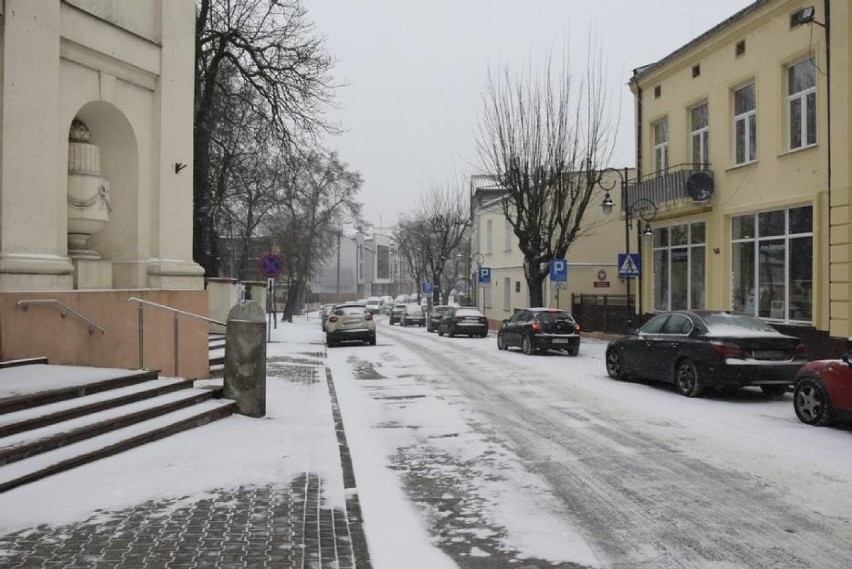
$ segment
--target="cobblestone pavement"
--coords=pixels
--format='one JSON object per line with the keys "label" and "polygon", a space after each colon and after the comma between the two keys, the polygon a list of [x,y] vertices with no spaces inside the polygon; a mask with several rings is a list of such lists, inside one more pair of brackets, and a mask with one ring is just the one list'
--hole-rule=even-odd
{"label": "cobblestone pavement", "polygon": [[270,568],[274,567],[346,569],[354,567],[351,541],[345,511],[323,508],[321,482],[316,476],[307,473],[287,486],[244,487],[217,491],[189,504],[179,499],[148,502],[127,510],[112,512],[97,512],[88,520],[61,527],[41,526],[0,537],[0,566],[7,568],[127,569],[150,568]]}
{"label": "cobblestone pavement", "polygon": [[[122,511],[97,511],[87,520],[63,526],[40,526],[0,536],[0,568],[93,569],[249,568],[349,569],[370,567],[357,498],[347,500],[348,515],[344,510],[324,508],[322,480],[311,472],[294,480],[261,487],[249,486],[211,491],[201,496],[147,502]],[[312,352],[284,358],[270,358],[268,368],[269,378],[310,385],[327,380],[347,490],[354,489],[354,478],[331,376],[321,363],[324,352]]]}

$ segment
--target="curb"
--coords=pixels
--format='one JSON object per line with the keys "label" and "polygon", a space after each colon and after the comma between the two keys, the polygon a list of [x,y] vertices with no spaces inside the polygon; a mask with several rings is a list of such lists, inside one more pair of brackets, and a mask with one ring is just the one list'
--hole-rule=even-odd
{"label": "curb", "polygon": [[363,526],[363,518],[358,495],[350,451],[347,442],[337,397],[330,368],[326,367],[326,378],[329,391],[334,422],[343,474],[343,479],[347,510],[347,516],[353,548],[354,564],[355,568],[372,569],[367,542]]}

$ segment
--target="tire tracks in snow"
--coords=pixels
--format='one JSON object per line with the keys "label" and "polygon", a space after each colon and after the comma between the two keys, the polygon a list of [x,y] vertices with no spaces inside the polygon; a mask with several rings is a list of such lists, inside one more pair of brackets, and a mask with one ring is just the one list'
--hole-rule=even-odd
{"label": "tire tracks in snow", "polygon": [[758,567],[763,568],[847,567],[852,554],[852,534],[848,525],[827,522],[809,509],[792,507],[767,481],[749,473],[720,468],[690,456],[613,416],[614,409],[602,410],[577,399],[570,386],[535,382],[523,364],[502,356],[488,358],[477,350],[465,349],[466,338],[452,340],[399,331],[388,336],[428,361],[470,401],[470,406],[488,419],[494,430],[512,442],[513,451],[530,465],[530,469],[549,482],[574,524],[609,561],[611,567],[696,568]]}

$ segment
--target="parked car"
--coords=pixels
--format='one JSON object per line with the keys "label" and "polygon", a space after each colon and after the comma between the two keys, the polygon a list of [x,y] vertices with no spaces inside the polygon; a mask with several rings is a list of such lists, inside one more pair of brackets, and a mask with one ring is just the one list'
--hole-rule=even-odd
{"label": "parked car", "polygon": [[425,317],[422,306],[418,304],[413,304],[411,303],[406,305],[402,313],[400,324],[403,326],[411,326],[416,325],[421,327],[425,325]]}
{"label": "parked car", "polygon": [[764,321],[751,316],[709,311],[677,311],[658,314],[652,318],[635,333],[609,343],[606,352],[606,370],[613,379],[644,378],[674,383],[682,395],[695,398],[710,388],[723,393],[732,393],[744,386],[759,386],[767,397],[777,397],[783,395],[793,383],[799,368],[806,362],[804,346],[798,338],[781,334]]}
{"label": "parked car", "polygon": [[341,304],[334,307],[326,322],[326,343],[329,348],[336,346],[339,342],[352,341],[361,341],[376,346],[376,332],[375,323],[365,304]]}
{"label": "parked car", "polygon": [[319,314],[321,326],[324,332],[326,328],[326,323],[327,319],[335,305],[333,304],[325,304],[320,307]]}
{"label": "parked car", "polygon": [[808,425],[824,426],[839,420],[852,421],[852,364],[849,359],[852,354],[847,354],[840,360],[819,360],[806,363],[797,374],[793,398],[795,413],[800,420]]}
{"label": "parked car", "polygon": [[441,319],[444,313],[451,306],[447,305],[434,305],[426,320],[426,324],[427,332],[436,332]]}
{"label": "parked car", "polygon": [[383,305],[383,300],[379,297],[375,296],[373,297],[369,297],[366,302],[366,306],[370,313],[374,315],[380,312]]}
{"label": "parked car", "polygon": [[524,308],[516,311],[511,318],[503,320],[497,336],[497,345],[499,350],[506,350],[510,347],[520,347],[525,354],[530,355],[540,351],[555,350],[563,351],[573,356],[578,355],[580,346],[580,326],[569,313],[558,309],[544,308]]}
{"label": "parked car", "polygon": [[390,314],[389,321],[390,325],[401,322],[401,318],[407,304],[402,302],[398,302],[394,304]]}
{"label": "parked car", "polygon": [[487,319],[477,308],[471,307],[449,307],[444,313],[440,321],[437,330],[440,337],[446,334],[451,337],[457,334],[465,334],[471,337],[475,335],[485,338],[488,333],[488,323]]}

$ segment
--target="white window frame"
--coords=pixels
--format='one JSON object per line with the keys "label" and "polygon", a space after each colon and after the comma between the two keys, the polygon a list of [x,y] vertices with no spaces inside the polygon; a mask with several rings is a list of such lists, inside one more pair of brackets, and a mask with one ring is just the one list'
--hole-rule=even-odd
{"label": "white window frame", "polygon": [[503,280],[504,287],[503,296],[503,310],[511,313],[511,296],[512,288],[511,277],[504,277]]}
{"label": "white window frame", "polygon": [[[734,99],[733,140],[734,157],[733,155],[735,165],[743,165],[752,163],[757,160],[757,120],[756,116],[757,102],[757,98],[756,83],[752,81],[739,87],[734,90]],[[736,103],[737,93],[750,87],[754,90],[754,107],[739,114],[736,114]],[[743,162],[738,161],[739,150],[737,136],[737,126],[741,121],[744,126],[743,130],[744,158]],[[754,131],[754,147],[751,148],[749,142],[752,137],[752,128]]]}
{"label": "white window frame", "polygon": [[485,244],[486,254],[491,254],[493,251],[493,220],[489,218],[486,222],[486,242]]}
{"label": "white window frame", "polygon": [[[814,124],[814,131],[815,135],[812,143],[807,140],[810,113],[808,111],[808,97],[813,94],[813,119],[816,123],[816,74],[815,63],[811,57],[797,62],[788,66],[786,75],[788,90],[786,110],[787,128],[787,141],[789,150],[796,150],[811,147],[816,145],[816,124]],[[795,93],[790,93],[789,74],[794,67],[805,64],[811,64],[814,68],[814,83],[813,85]],[[793,146],[793,104],[798,101],[799,103],[799,113],[801,113],[800,128],[800,146]]]}
{"label": "white window frame", "polygon": [[508,219],[504,219],[504,252],[511,252],[512,250],[513,233],[511,224]]}
{"label": "white window frame", "polygon": [[[707,252],[707,223],[703,221],[695,221],[693,222],[675,224],[657,229],[657,231],[664,231],[668,232],[667,244],[662,246],[653,246],[654,255],[659,251],[667,251],[666,272],[666,278],[667,288],[666,292],[667,306],[663,307],[656,306],[657,298],[657,280],[660,276],[655,273],[652,288],[652,300],[655,310],[672,310],[672,249],[687,249],[686,293],[686,306],[677,309],[697,310],[706,309],[707,279],[707,267],[708,263]],[[699,248],[703,249],[704,276],[705,280],[702,289],[704,293],[704,305],[696,307],[692,305],[692,297],[690,293],[693,289],[693,265],[696,261],[694,251]],[[687,225],[687,244],[671,244],[671,228],[680,225]],[[693,228],[699,225],[704,225],[704,242],[697,243],[693,235]]]}
{"label": "white window frame", "polygon": [[[653,144],[655,172],[662,173],[668,171],[669,161],[669,138],[667,117],[653,123],[652,130],[654,138],[654,146]],[[663,139],[657,138],[660,133],[660,126],[663,130]]]}
{"label": "white window frame", "polygon": [[[689,118],[690,129],[693,129],[693,113],[703,107],[706,109],[705,114],[707,121],[705,125],[690,131],[690,151],[693,165],[700,169],[706,169],[709,165],[709,112],[708,103],[706,102],[694,106],[690,109]],[[698,156],[695,155],[695,140],[698,139]]]}

